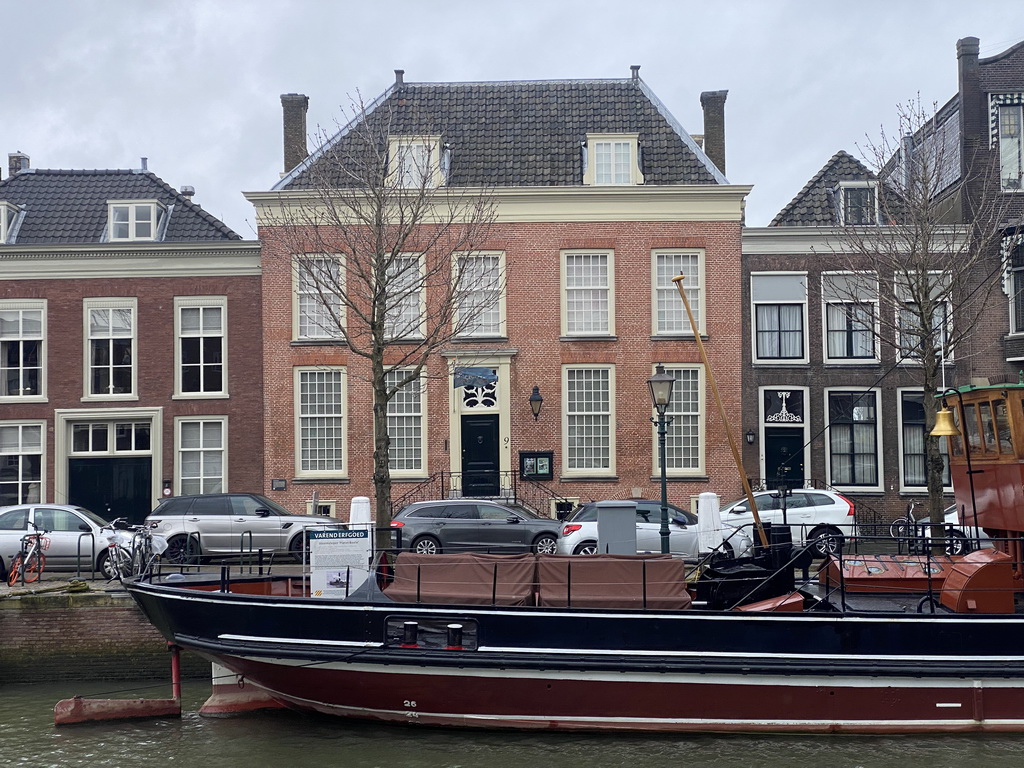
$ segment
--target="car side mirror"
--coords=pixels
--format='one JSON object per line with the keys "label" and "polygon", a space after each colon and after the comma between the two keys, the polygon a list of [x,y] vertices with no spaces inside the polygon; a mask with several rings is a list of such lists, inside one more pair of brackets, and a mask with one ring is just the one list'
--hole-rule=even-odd
{"label": "car side mirror", "polygon": [[87,532],[91,531],[91,529],[89,525],[85,523],[80,523],[78,527],[79,531]]}
{"label": "car side mirror", "polygon": [[744,513],[748,511],[747,507],[743,506],[737,506],[731,510],[731,514]]}
{"label": "car side mirror", "polygon": [[256,515],[260,517],[265,518],[270,516],[270,510],[264,508],[260,508],[255,511]]}
{"label": "car side mirror", "polygon": [[519,522],[519,518],[517,516],[511,515],[506,518],[507,523],[517,523]]}

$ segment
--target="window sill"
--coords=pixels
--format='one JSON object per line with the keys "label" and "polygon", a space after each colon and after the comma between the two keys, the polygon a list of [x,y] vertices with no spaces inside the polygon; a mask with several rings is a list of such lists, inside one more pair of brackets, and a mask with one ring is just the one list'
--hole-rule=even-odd
{"label": "window sill", "polygon": [[868,360],[862,359],[829,359],[824,361],[823,365],[826,367],[838,368],[839,367],[862,367],[879,366],[881,363],[879,359],[872,359]]}
{"label": "window sill", "polygon": [[[691,482],[708,483],[710,478],[705,474],[681,475],[679,474],[675,475],[669,474],[666,479],[668,483],[677,482]],[[656,484],[660,483],[660,475],[653,475],[649,478],[651,482]]]}
{"label": "window sill", "polygon": [[560,475],[558,480],[565,483],[582,482],[586,483],[595,482],[618,482],[620,478],[616,475]]}
{"label": "window sill", "polygon": [[477,336],[461,336],[450,339],[453,344],[464,344],[483,343],[487,344],[502,343],[508,343],[508,337],[505,335],[481,335]]}
{"label": "window sill", "polygon": [[124,402],[137,401],[140,399],[138,395],[132,394],[126,395],[89,395],[81,397],[81,402],[88,403],[115,402]]}
{"label": "window sill", "polygon": [[230,397],[228,393],[224,392],[217,393],[176,393],[172,395],[171,400],[210,400],[227,399]]}
{"label": "window sill", "polygon": [[776,367],[805,367],[810,365],[809,360],[805,358],[800,359],[755,359],[752,363],[753,366]]}
{"label": "window sill", "polygon": [[338,338],[297,339],[290,340],[290,346],[295,347],[320,346],[347,346],[347,343],[340,337]]}
{"label": "window sill", "polygon": [[0,397],[0,403],[7,404],[17,404],[22,403],[26,404],[31,403],[44,403],[48,402],[48,398],[44,395],[32,395],[30,396],[4,396]]}
{"label": "window sill", "polygon": [[[654,334],[650,337],[652,341],[693,341],[695,337],[692,333],[682,333],[680,334]],[[702,332],[700,335],[701,341],[706,341],[710,338],[706,333]]]}
{"label": "window sill", "polygon": [[344,476],[324,476],[320,477],[300,476],[292,477],[292,483],[297,485],[306,484],[321,484],[325,483],[344,484],[348,484],[351,482],[349,478]]}
{"label": "window sill", "polygon": [[559,342],[613,342],[618,341],[618,335],[600,335],[582,336],[564,335],[559,337]]}

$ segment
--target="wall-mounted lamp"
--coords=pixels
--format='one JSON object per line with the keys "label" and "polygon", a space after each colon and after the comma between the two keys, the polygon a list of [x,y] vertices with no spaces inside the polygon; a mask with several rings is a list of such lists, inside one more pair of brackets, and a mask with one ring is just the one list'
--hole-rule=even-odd
{"label": "wall-mounted lamp", "polygon": [[531,411],[535,420],[538,420],[543,402],[543,398],[539,391],[539,387],[535,385],[532,389],[532,393],[528,399]]}
{"label": "wall-mounted lamp", "polygon": [[756,437],[756,433],[752,430],[748,430],[745,434],[745,440],[748,445],[753,445],[755,441]]}

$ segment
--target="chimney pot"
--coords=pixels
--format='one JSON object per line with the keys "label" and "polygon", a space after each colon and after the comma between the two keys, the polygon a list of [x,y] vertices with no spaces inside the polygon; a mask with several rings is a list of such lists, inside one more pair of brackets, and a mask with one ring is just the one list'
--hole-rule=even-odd
{"label": "chimney pot", "polygon": [[300,94],[290,93],[281,95],[283,118],[284,172],[287,173],[297,166],[308,157],[306,121],[309,100],[307,96]]}
{"label": "chimney pot", "polygon": [[30,159],[28,155],[23,153],[20,150],[9,154],[9,175],[12,177],[18,173],[29,169],[30,165]]}
{"label": "chimney pot", "polygon": [[635,82],[639,80],[639,71],[642,65],[631,65],[630,69],[631,71],[631,79]]}
{"label": "chimney pot", "polygon": [[404,69],[394,69],[395,77],[395,85],[400,85],[404,84]]}
{"label": "chimney pot", "polygon": [[195,193],[195,188],[190,185],[183,185],[180,189],[180,194],[184,197],[191,200]]}
{"label": "chimney pot", "polygon": [[726,171],[725,154],[725,112],[724,107],[728,92],[727,90],[703,92],[700,97],[701,104],[704,111],[704,137],[703,148],[705,153],[723,175]]}
{"label": "chimney pot", "polygon": [[141,168],[144,172],[148,170],[148,158],[146,157],[141,157]]}

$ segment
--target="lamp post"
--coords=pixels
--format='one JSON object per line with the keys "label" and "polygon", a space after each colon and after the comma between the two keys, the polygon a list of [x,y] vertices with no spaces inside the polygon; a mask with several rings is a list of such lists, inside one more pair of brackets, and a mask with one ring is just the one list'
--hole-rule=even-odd
{"label": "lamp post", "polygon": [[965,413],[962,394],[958,388],[948,388],[941,393],[943,407],[936,415],[936,422],[931,434],[935,436],[964,437],[963,443],[972,508],[972,513],[974,540],[971,545],[976,548],[980,542],[980,535],[978,527],[975,488],[973,477],[975,471],[972,466],[970,444],[969,438],[963,436],[953,419],[946,400],[947,395],[952,394],[956,395],[958,399],[960,420],[961,424],[965,424]]}
{"label": "lamp post", "polygon": [[656,373],[647,380],[653,405],[657,413],[657,419],[651,419],[652,423],[657,424],[658,432],[661,485],[661,521],[659,534],[661,542],[661,552],[667,555],[670,551],[670,538],[667,491],[666,441],[667,425],[672,422],[672,417],[666,417],[666,411],[671,400],[675,377],[671,374],[667,373],[663,365],[659,363],[656,367]]}

